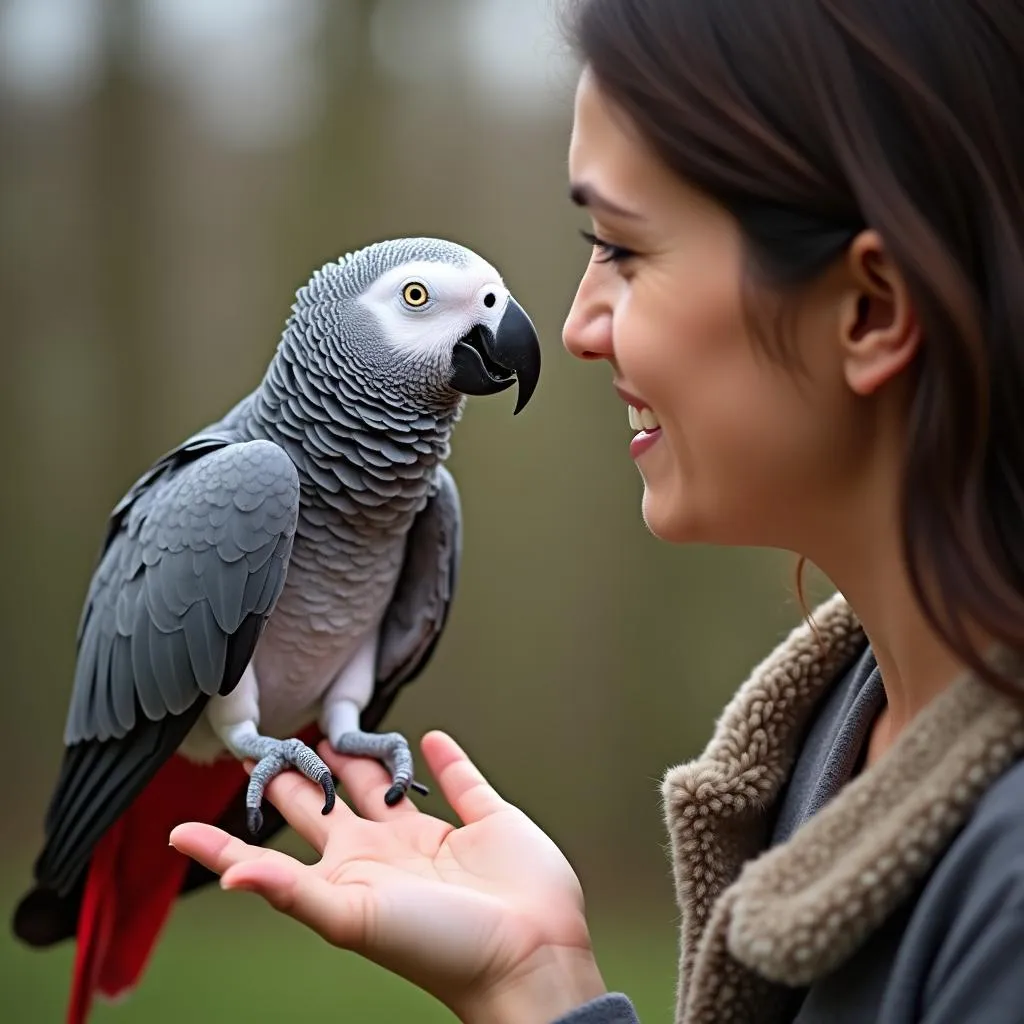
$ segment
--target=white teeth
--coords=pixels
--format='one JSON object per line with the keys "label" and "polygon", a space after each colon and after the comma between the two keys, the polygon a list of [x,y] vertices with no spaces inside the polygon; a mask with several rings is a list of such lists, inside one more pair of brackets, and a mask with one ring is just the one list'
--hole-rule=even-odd
{"label": "white teeth", "polygon": [[649,409],[640,410],[640,417],[643,428],[647,431],[652,431],[658,428],[660,424],[654,413]]}
{"label": "white teeth", "polygon": [[659,428],[659,422],[652,410],[646,408],[641,410],[631,405],[628,408],[628,419],[630,428],[636,431],[652,431]]}

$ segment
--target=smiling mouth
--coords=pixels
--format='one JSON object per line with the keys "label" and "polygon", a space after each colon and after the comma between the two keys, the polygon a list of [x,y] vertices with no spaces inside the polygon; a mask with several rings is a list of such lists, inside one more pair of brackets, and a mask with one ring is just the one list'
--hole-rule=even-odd
{"label": "smiling mouth", "polygon": [[629,426],[634,430],[652,433],[660,429],[660,424],[656,416],[651,409],[646,408],[641,409],[629,404],[628,409],[628,416]]}

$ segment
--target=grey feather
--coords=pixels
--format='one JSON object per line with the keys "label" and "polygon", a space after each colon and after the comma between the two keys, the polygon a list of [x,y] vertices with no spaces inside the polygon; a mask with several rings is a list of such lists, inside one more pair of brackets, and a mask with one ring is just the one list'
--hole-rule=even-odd
{"label": "grey feather", "polygon": [[[270,441],[256,440],[202,448],[200,457],[176,466],[168,462],[162,475],[151,475],[145,487],[136,490],[133,503],[122,506],[123,528],[111,537],[91,586],[65,737],[67,743],[123,737],[134,725],[135,702],[150,721],[182,712],[196,699],[231,688],[238,681],[222,679],[228,640],[249,614],[266,615],[268,586],[271,606],[284,584],[299,504],[297,469],[284,451]],[[244,554],[258,551],[269,555],[253,570]]]}
{"label": "grey feather", "polygon": [[460,501],[456,482],[446,467],[440,465],[437,470],[437,490],[416,518],[409,532],[401,573],[381,627],[377,664],[378,690],[374,700],[389,700],[399,687],[412,680],[425,667],[445,627],[456,589],[461,557],[462,534]]}

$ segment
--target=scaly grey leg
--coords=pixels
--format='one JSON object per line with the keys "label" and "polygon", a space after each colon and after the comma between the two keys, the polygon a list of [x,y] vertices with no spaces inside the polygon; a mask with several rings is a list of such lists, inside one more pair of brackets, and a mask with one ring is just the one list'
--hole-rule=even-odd
{"label": "scaly grey leg", "polygon": [[325,801],[322,813],[327,815],[334,806],[336,795],[332,774],[321,758],[303,742],[295,738],[281,740],[260,735],[253,727],[235,729],[229,743],[237,756],[249,758],[257,762],[251,774],[246,794],[247,824],[251,833],[256,834],[262,826],[263,818],[261,810],[265,789],[274,778],[289,767],[294,767],[310,780],[319,784],[324,793]]}
{"label": "scaly grey leg", "polygon": [[399,802],[409,788],[423,795],[429,795],[427,787],[413,780],[413,760],[409,745],[404,736],[396,732],[378,733],[365,731],[359,726],[363,703],[352,698],[352,693],[360,689],[364,698],[371,690],[374,646],[368,643],[325,696],[318,722],[334,750],[342,754],[375,758],[381,762],[392,777],[392,784],[385,796],[385,804],[392,806]]}
{"label": "scaly grey leg", "polygon": [[405,738],[399,733],[373,733],[356,729],[343,732],[331,738],[332,747],[340,753],[353,756],[373,757],[381,761],[392,776],[392,784],[385,796],[385,803],[389,806],[396,804],[410,788],[423,795],[429,795],[428,788],[413,779],[413,760],[409,745]]}

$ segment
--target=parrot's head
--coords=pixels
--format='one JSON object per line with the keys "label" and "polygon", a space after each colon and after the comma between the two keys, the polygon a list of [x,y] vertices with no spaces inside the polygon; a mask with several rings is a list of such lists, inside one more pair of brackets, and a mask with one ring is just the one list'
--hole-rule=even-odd
{"label": "parrot's head", "polygon": [[510,293],[497,269],[474,251],[448,240],[422,237],[375,242],[319,269],[297,296],[294,312],[315,328],[316,343],[337,346],[338,367],[401,394],[404,401],[415,404],[419,398],[427,405],[461,401],[461,395],[496,395],[518,382],[517,414],[528,403],[538,383],[541,361],[540,339],[528,315]]}

